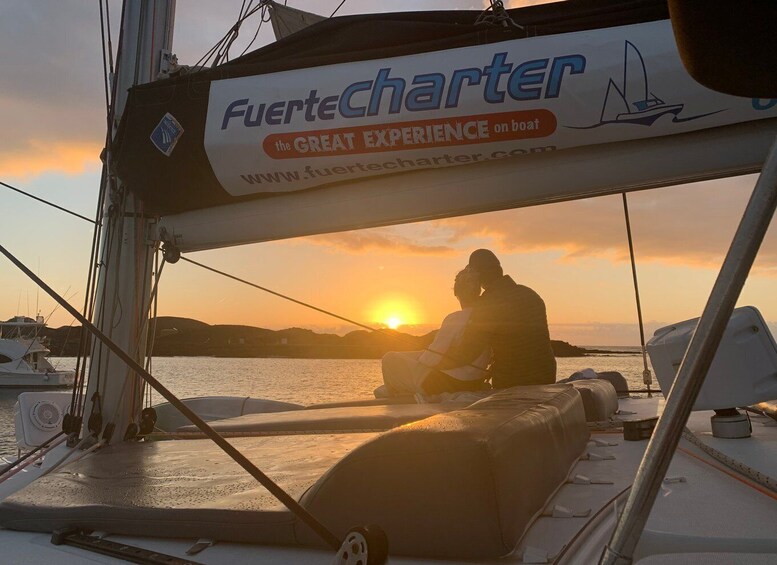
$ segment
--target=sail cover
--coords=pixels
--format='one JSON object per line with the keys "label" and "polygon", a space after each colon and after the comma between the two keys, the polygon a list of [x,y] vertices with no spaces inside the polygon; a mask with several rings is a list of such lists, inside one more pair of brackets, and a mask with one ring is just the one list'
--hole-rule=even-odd
{"label": "sail cover", "polygon": [[675,48],[665,2],[652,0],[626,2],[579,0],[509,11],[519,28],[476,24],[478,12],[458,11],[398,13],[334,18],[310,26],[275,43],[215,68],[132,88],[119,134],[114,158],[118,174],[127,185],[141,195],[149,212],[164,215],[270,197],[277,197],[360,180],[413,173],[436,168],[466,167],[513,157],[685,133],[777,116],[774,101],[731,97],[703,89],[684,72]]}
{"label": "sail cover", "polygon": [[327,19],[325,17],[273,2],[269,2],[268,6],[270,10],[270,20],[276,39],[282,39],[311,25]]}

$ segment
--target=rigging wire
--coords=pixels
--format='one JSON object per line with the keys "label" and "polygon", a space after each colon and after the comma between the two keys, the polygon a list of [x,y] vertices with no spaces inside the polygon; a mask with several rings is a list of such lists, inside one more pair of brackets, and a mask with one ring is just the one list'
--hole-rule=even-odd
{"label": "rigging wire", "polygon": [[243,51],[242,51],[240,56],[245,55],[255,42],[262,27],[263,23],[270,21],[269,2],[263,2],[262,10],[260,16],[260,21],[256,31],[252,39]]}
{"label": "rigging wire", "polygon": [[111,31],[110,22],[110,15],[109,4],[108,0],[105,0],[105,7],[106,15],[105,19],[106,23],[106,32],[107,38],[108,54],[109,76],[114,76],[114,66],[113,51]]}
{"label": "rigging wire", "polygon": [[[47,325],[50,319],[53,315],[60,308],[59,304],[55,304],[55,305],[51,311],[48,315],[44,317],[44,321]],[[68,301],[72,299],[77,293],[75,290],[68,298],[67,295],[70,290],[71,286],[68,286],[64,293],[63,293]]]}
{"label": "rigging wire", "polygon": [[[152,326],[150,317],[152,309],[156,312],[156,303],[158,296],[158,287],[161,276],[161,272],[165,262],[164,257],[161,266],[157,265],[157,267],[153,285],[150,290],[144,286],[141,292],[143,296],[149,296],[148,305],[142,317],[138,317],[139,325],[137,333],[135,337],[135,348],[134,355],[136,359],[139,354],[141,346],[149,341],[148,329]],[[121,391],[117,399],[113,411],[104,410],[103,414],[111,414],[107,422],[112,423],[130,387],[130,377],[124,380]],[[156,319],[153,325],[153,329],[151,335],[152,350],[145,355],[145,370],[150,373],[151,365],[151,359],[153,348],[153,342],[156,324]],[[138,283],[145,285],[145,281],[150,281],[147,272],[150,262],[146,262],[143,275]],[[131,412],[135,412],[135,400],[138,398],[134,395],[131,400],[132,404]],[[156,248],[154,257],[158,259],[158,248]],[[141,406],[144,392],[140,392]],[[148,383],[144,381],[144,388],[149,387]],[[133,389],[138,388],[133,385]]]}
{"label": "rigging wire", "polygon": [[649,397],[652,397],[651,389],[652,381],[652,377],[651,372],[648,366],[642,313],[635,258],[628,205],[626,192],[622,192],[622,197],[631,264],[633,282],[634,286],[637,313],[638,317],[640,336],[641,351],[643,360],[643,383],[646,385]]}
{"label": "rigging wire", "polygon": [[110,131],[110,109],[111,105],[110,88],[110,74],[105,71],[108,65],[106,50],[107,44],[106,33],[105,16],[103,8],[103,0],[100,0],[99,6],[101,25],[102,55],[104,75],[104,88],[106,112],[106,118],[108,121],[109,129]]}
{"label": "rigging wire", "polygon": [[[87,282],[83,308],[83,315],[92,319],[94,313],[98,272],[99,270],[99,257],[100,249],[99,242],[101,238],[105,199],[108,189],[107,165],[104,163],[102,173],[95,216],[97,220],[93,231],[87,276]],[[80,419],[85,405],[83,400],[86,377],[86,361],[87,351],[90,341],[82,327],[80,335],[80,342],[76,362],[74,387],[70,413],[76,418]]]}
{"label": "rigging wire", "polygon": [[[105,13],[103,18],[102,0],[100,2],[101,47],[103,55],[103,70],[105,83],[110,85],[109,97],[106,102],[106,131],[104,160],[101,175],[100,186],[95,213],[95,227],[93,231],[83,309],[83,316],[93,319],[97,293],[97,277],[99,269],[100,245],[102,234],[102,223],[104,218],[106,198],[111,185],[110,169],[114,111],[112,97],[118,78],[114,71],[114,61],[110,19],[109,2],[105,0]],[[84,399],[86,378],[86,365],[87,349],[90,343],[86,333],[82,327],[80,334],[80,342],[76,360],[75,377],[70,413],[79,424],[85,405]],[[122,49],[121,36],[115,59],[120,60]],[[125,8],[123,4],[121,17],[123,22]]]}
{"label": "rigging wire", "polygon": [[244,0],[236,22],[219,41],[200,58],[194,67],[207,66],[212,57],[213,61],[211,67],[217,66],[223,59],[228,61],[228,53],[229,49],[238,36],[241,24],[258,11],[263,10],[268,2],[263,0],[257,5],[253,7],[253,0],[251,0],[246,8]]}
{"label": "rigging wire", "polygon": [[[102,220],[100,232],[96,232],[93,242],[92,271],[92,284],[89,297],[89,319],[98,319],[101,324],[104,319],[107,303],[107,285],[98,286],[99,268],[108,269],[109,264],[100,260],[101,252],[106,260],[110,257],[114,242],[115,232],[111,227],[111,222],[120,222],[118,229],[122,232],[126,206],[126,191],[121,188],[112,173],[112,151],[115,122],[116,105],[111,104],[108,114],[108,126],[106,132],[103,171],[101,182],[98,209],[101,219],[108,213],[108,237],[102,242]],[[79,418],[86,406],[84,391],[86,383],[86,363],[84,359],[80,383]],[[123,33],[120,33],[116,56],[117,66],[123,57]],[[102,382],[98,375],[95,390],[92,401],[100,402],[99,396]],[[100,374],[99,369],[102,365],[103,348],[97,348],[97,370],[95,374]],[[111,88],[112,99],[115,97],[119,76],[114,73]],[[84,340],[83,352],[85,357],[89,343],[86,332],[81,332]],[[123,3],[120,21],[125,21],[126,3]],[[135,61],[135,75],[137,78],[139,61]],[[99,299],[100,311],[94,312]],[[121,309],[121,304],[117,299],[114,303]],[[107,370],[102,372],[107,379]],[[120,251],[116,262],[120,262]],[[113,326],[108,331],[112,335]],[[108,205],[109,196],[112,203]]]}
{"label": "rigging wire", "polygon": [[370,331],[382,331],[378,328],[374,328],[370,326],[334,313],[275,291],[230,274],[215,268],[186,257],[181,255],[181,260],[198,266],[204,269],[268,293],[300,305],[330,316],[340,320]]}
{"label": "rigging wire", "polygon": [[[166,262],[166,260],[163,255],[161,265],[159,261],[160,253],[158,246],[154,255],[154,266],[155,280],[151,298],[151,306],[152,310],[149,315],[153,321],[150,334],[150,348],[146,357],[145,369],[151,373],[152,368],[152,361],[158,321],[158,287],[161,276],[162,270]],[[151,388],[149,384],[145,382],[145,407],[150,407],[152,403]]]}
{"label": "rigging wire", "polygon": [[214,66],[218,65],[222,58],[224,62],[229,62],[229,50],[239,34],[239,29],[245,17],[245,10],[250,10],[254,0],[249,1],[248,6],[246,6],[246,0],[243,0],[237,22],[233,28],[228,40],[224,46],[220,54],[218,54],[214,61]]}
{"label": "rigging wire", "polygon": [[345,3],[346,1],[347,0],[342,0],[335,10],[330,14],[329,18],[333,17]]}
{"label": "rigging wire", "polygon": [[[4,247],[0,243],[0,253],[40,287],[72,315],[78,319],[86,329],[118,357],[137,375],[147,382],[202,432],[206,435],[237,463],[263,486],[332,548],[338,550],[341,544],[339,539],[307,510],[246,457],[155,378],[111,339],[102,332]],[[107,439],[105,437],[89,449],[95,449],[107,443]],[[55,467],[46,470],[43,475],[50,473]],[[87,441],[89,437],[84,437],[80,443]]]}
{"label": "rigging wire", "polygon": [[[126,191],[118,190],[117,197],[121,200],[111,208],[111,221],[117,222],[118,226],[114,228],[109,227],[106,249],[104,257],[107,259],[111,258],[113,245],[117,245],[117,255],[111,259],[118,265],[122,265],[122,257],[125,246],[114,240],[115,234],[124,234],[125,226],[127,195]],[[105,328],[105,320],[107,315],[114,315],[116,310],[123,311],[121,300],[119,296],[119,285],[113,284],[113,295],[109,301],[107,292],[110,285],[104,283],[100,300],[100,310],[97,314],[98,325]],[[98,397],[108,376],[108,367],[110,363],[110,357],[109,352],[105,351],[105,367],[102,366],[104,347],[99,347],[97,361],[97,378],[95,393]],[[116,326],[115,322],[108,327],[108,337],[113,340],[113,331]],[[108,263],[102,263],[102,268],[109,272],[112,265]],[[113,310],[106,314],[109,303],[113,305]],[[121,313],[118,318],[121,319]]]}
{"label": "rigging wire", "polygon": [[[390,332],[382,328],[376,328],[318,307],[283,294],[207,265],[181,255],[180,259],[187,262],[198,266],[204,269],[281,298],[316,311],[375,333],[385,335],[399,341],[403,341],[410,343],[414,346],[418,346],[418,341],[414,338],[398,333]],[[427,347],[426,350],[442,357],[456,362],[461,366],[473,367],[481,371],[485,371],[483,368],[461,359],[449,352],[440,352]]]}
{"label": "rigging wire", "polygon": [[83,220],[95,224],[98,222],[87,217],[72,211],[46,200],[33,195],[25,191],[4,182],[0,181],[0,185],[11,190],[47,205]]}
{"label": "rigging wire", "polygon": [[[103,211],[105,195],[107,191],[107,169],[104,164],[101,186],[98,196],[97,208],[95,214],[100,223],[95,226],[92,239],[87,277],[87,283],[82,314],[90,319],[93,319],[95,300],[95,290],[97,283],[97,277],[99,269],[99,243],[102,232],[101,226],[103,219]],[[71,414],[78,418],[82,416],[86,364],[85,360],[89,343],[85,333],[82,328],[80,335],[80,342],[77,356],[73,394],[73,398],[71,402]]]}

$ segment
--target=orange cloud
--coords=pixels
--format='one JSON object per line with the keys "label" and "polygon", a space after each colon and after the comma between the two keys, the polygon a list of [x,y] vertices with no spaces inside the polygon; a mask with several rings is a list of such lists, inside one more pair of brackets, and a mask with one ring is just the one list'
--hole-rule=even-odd
{"label": "orange cloud", "polygon": [[102,147],[95,143],[71,141],[56,141],[48,142],[37,140],[30,140],[22,149],[8,150],[0,153],[0,178],[15,178],[28,179],[43,173],[54,172],[75,175],[94,170],[100,166],[99,156]]}
{"label": "orange cloud", "polygon": [[[754,176],[748,176],[633,193],[628,197],[636,257],[639,262],[654,262],[706,268],[719,268],[756,180]],[[562,253],[560,261],[571,262],[584,257],[601,257],[617,262],[629,260],[622,200],[620,195],[583,200],[444,220],[440,224],[453,231],[458,238],[489,238],[501,252],[510,253],[554,251]],[[777,234],[773,229],[764,241],[754,272],[765,275],[777,275]]]}
{"label": "orange cloud", "polygon": [[[603,197],[391,227],[316,236],[297,240],[352,254],[379,252],[423,256],[455,256],[476,247],[492,247],[502,253],[528,253],[545,252],[560,253],[560,263],[573,263],[586,258],[600,258],[617,263],[627,262],[629,257],[621,195]],[[725,255],[755,182],[755,176],[747,176],[630,193],[628,198],[637,263],[653,263],[718,270]],[[777,228],[767,233],[752,274],[777,277]]]}
{"label": "orange cloud", "polygon": [[377,251],[383,251],[394,253],[417,255],[450,255],[457,253],[455,249],[446,245],[426,245],[406,236],[397,234],[386,228],[379,228],[375,229],[329,234],[309,237],[304,239],[306,242],[329,247],[352,253],[367,253]]}

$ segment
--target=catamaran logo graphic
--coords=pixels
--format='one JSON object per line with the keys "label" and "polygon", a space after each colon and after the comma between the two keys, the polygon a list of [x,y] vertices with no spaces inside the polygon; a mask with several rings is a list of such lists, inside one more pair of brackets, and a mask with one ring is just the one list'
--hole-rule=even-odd
{"label": "catamaran logo graphic", "polygon": [[178,140],[184,132],[183,128],[171,114],[167,113],[162,119],[152,133],[150,137],[153,144],[166,156],[170,156]]}
{"label": "catamaran logo graphic", "polygon": [[609,80],[600,116],[599,122],[588,126],[564,126],[573,129],[591,129],[610,124],[633,124],[650,126],[663,115],[671,115],[674,123],[687,122],[718,113],[725,110],[716,111],[688,117],[679,117],[684,108],[684,103],[667,103],[648,89],[648,76],[643,57],[635,45],[629,41],[625,41],[623,76],[622,82],[619,86],[611,77]]}

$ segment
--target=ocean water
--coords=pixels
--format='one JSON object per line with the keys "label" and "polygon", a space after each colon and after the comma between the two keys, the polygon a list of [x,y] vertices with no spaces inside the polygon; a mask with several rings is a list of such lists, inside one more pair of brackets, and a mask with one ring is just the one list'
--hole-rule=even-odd
{"label": "ocean water", "polygon": [[[373,398],[372,391],[382,383],[380,360],[338,360],[259,358],[248,359],[201,357],[167,357],[153,359],[152,374],[180,398],[214,395],[248,396],[304,404],[309,404],[350,399]],[[630,352],[615,354],[599,354],[581,358],[557,358],[557,378],[562,379],[581,369],[591,368],[598,372],[607,371],[619,371],[625,376],[631,389],[641,389],[643,368],[641,355]],[[13,408],[20,390],[0,390],[0,456],[16,455]],[[57,369],[74,369],[75,358],[51,358]],[[152,403],[163,402],[162,398],[155,391],[152,395]]]}

